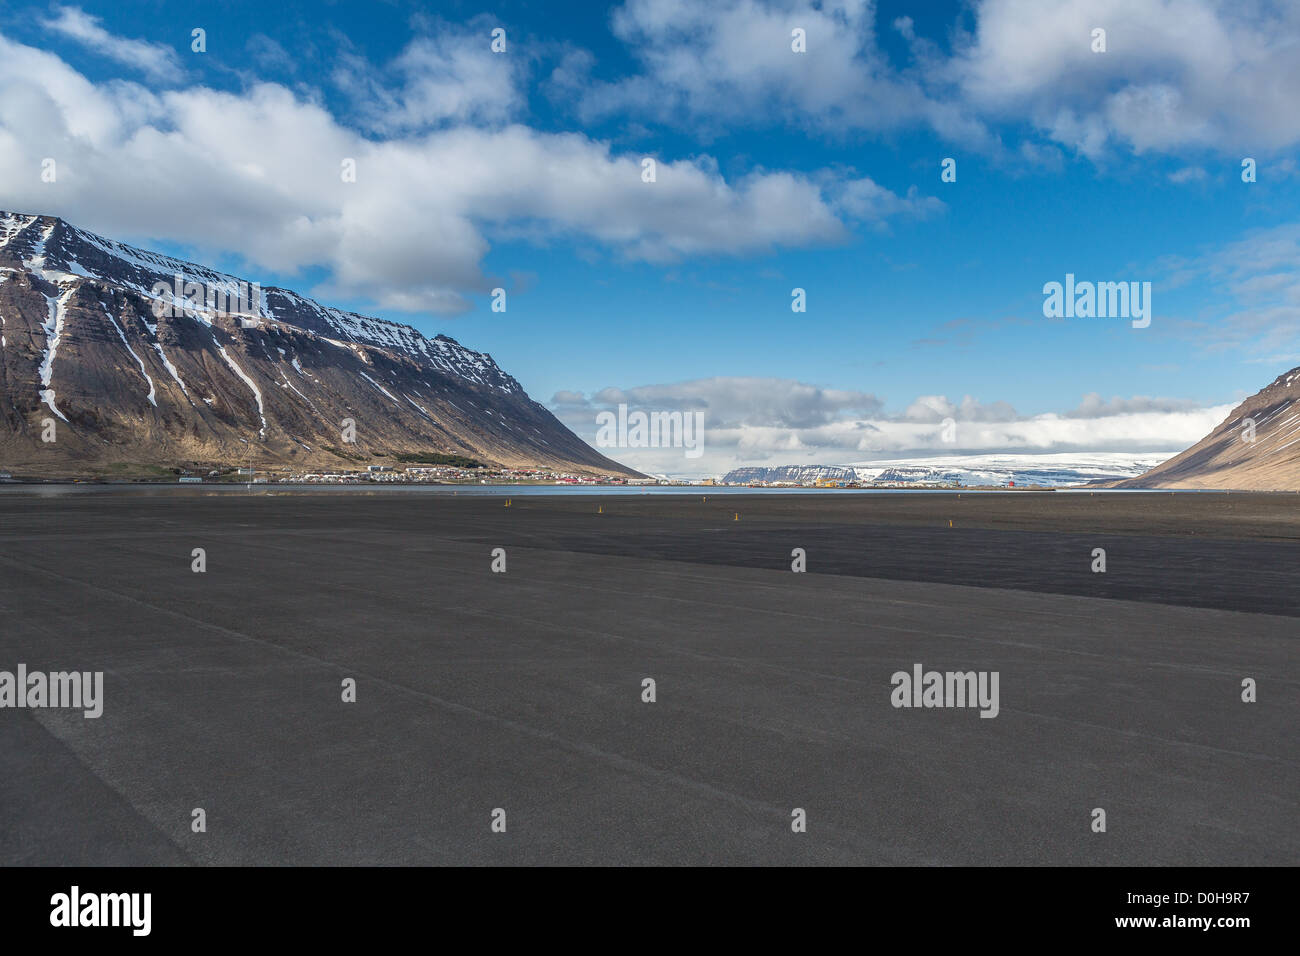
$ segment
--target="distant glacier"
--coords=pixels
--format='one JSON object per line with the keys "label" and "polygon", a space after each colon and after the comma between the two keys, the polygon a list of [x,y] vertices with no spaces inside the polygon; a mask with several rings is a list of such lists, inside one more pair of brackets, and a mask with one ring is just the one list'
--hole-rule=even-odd
{"label": "distant glacier", "polygon": [[809,485],[821,482],[849,482],[884,485],[919,485],[1004,486],[1009,484],[1065,487],[1095,481],[1135,478],[1172,457],[1173,452],[1139,452],[1135,453],[1083,453],[955,455],[908,459],[882,460],[835,465],[812,464],[746,467],[731,470],[721,479],[728,484],[786,484]]}

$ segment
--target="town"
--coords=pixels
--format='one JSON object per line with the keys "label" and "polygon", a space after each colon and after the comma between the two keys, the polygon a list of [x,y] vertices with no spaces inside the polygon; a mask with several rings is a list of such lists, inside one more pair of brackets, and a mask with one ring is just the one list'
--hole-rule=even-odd
{"label": "town", "polygon": [[603,486],[677,484],[668,480],[574,473],[534,468],[482,467],[466,467],[455,465],[368,465],[364,469],[251,477],[253,483],[340,484],[377,482],[384,483],[471,484],[541,484]]}

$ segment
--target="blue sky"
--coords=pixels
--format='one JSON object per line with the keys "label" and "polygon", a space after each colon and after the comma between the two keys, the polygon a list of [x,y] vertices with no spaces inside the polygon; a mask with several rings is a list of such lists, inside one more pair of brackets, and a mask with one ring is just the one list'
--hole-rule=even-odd
{"label": "blue sky", "polygon": [[[596,411],[613,405],[706,411],[709,455],[689,467],[714,472],[739,464],[830,463],[965,452],[1178,451],[1208,431],[1230,405],[1300,362],[1299,14],[1294,6],[1183,0],[1136,2],[810,3],[805,0],[635,0],[606,7],[524,3],[187,4],[165,3],[0,6],[0,208],[62,215],[75,224],[449,336],[491,355],[585,438],[594,436]],[[1069,272],[1082,280],[1151,282],[1152,321],[1044,318],[1042,286]],[[646,470],[690,471],[670,453],[630,450],[616,456]],[[39,182],[43,157],[61,161],[58,183]],[[358,182],[340,183],[339,161],[357,158]],[[935,437],[945,417],[958,422],[956,446]],[[508,289],[506,313],[489,310],[490,289]],[[806,289],[807,313],[790,311],[792,288]],[[657,159],[656,183],[640,180],[642,158]],[[943,158],[957,160],[957,182],[940,181]],[[206,53],[191,51],[191,29],[206,29]],[[807,54],[790,50],[794,27],[806,31]],[[1257,182],[1242,182],[1242,158],[1257,161]],[[506,29],[506,52],[489,49],[495,27]],[[1106,51],[1093,50],[1095,28],[1106,29]]]}

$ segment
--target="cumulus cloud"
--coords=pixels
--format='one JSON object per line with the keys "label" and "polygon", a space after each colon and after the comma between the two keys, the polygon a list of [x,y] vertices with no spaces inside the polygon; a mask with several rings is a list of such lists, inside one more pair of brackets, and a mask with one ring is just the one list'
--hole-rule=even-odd
{"label": "cumulus cloud", "polygon": [[[1230,3],[1223,0],[1064,0],[1050,4],[1031,0],[986,0],[977,7],[974,34],[947,67],[968,105],[982,117],[1028,119],[1053,140],[1095,158],[1117,143],[1139,152],[1175,152],[1190,146],[1235,152],[1245,143],[1277,151],[1300,140],[1300,116],[1293,107],[1294,91],[1300,83],[1300,58],[1295,56],[1294,38],[1300,30],[1300,8],[1293,4]],[[1092,52],[1092,30],[1106,30],[1106,53]]]}
{"label": "cumulus cloud", "polygon": [[[562,236],[603,243],[628,259],[666,263],[694,255],[736,255],[843,241],[850,235],[844,219],[899,214],[924,201],[839,181],[837,174],[756,171],[727,180],[708,156],[660,160],[653,184],[642,181],[641,156],[616,154],[609,144],[580,134],[544,133],[514,122],[483,128],[463,124],[372,139],[342,124],[319,102],[274,83],[259,83],[238,94],[197,87],[154,92],[132,82],[92,83],[55,56],[0,37],[0,201],[10,209],[64,215],[80,225],[118,237],[163,238],[192,245],[205,253],[236,253],[254,267],[291,275],[307,267],[323,267],[330,277],[317,294],[355,298],[389,309],[454,313],[468,308],[467,295],[489,291],[499,280],[484,273],[482,264],[494,237],[541,239]],[[389,130],[413,128],[444,118],[508,114],[509,96],[456,98],[425,88],[389,100],[375,122]],[[39,181],[40,162],[49,156],[60,164],[57,187]],[[401,59],[413,72],[430,50],[417,43]],[[344,159],[356,160],[356,182],[342,182],[340,170]],[[859,197],[860,208],[844,213],[846,197]],[[477,90],[477,66],[467,82]]]}
{"label": "cumulus cloud", "polygon": [[[768,123],[775,119],[796,127],[824,130],[860,129],[882,131],[926,124],[952,139],[975,143],[989,138],[985,128],[948,99],[929,95],[918,77],[894,68],[877,42],[874,4],[860,0],[827,0],[823,2],[767,0],[628,0],[611,18],[612,30],[641,64],[641,72],[611,81],[598,81],[589,74],[594,62],[588,54],[571,55],[550,77],[557,96],[575,98],[583,118],[593,120],[629,110],[667,123],[687,119],[721,128]],[[792,29],[805,30],[807,53],[792,53]]]}
{"label": "cumulus cloud", "polygon": [[180,72],[180,64],[175,51],[171,48],[157,43],[115,36],[103,27],[100,19],[86,13],[78,7],[58,7],[56,16],[43,19],[41,23],[46,29],[72,40],[91,50],[116,62],[146,74],[152,79],[166,81]]}
{"label": "cumulus cloud", "polygon": [[883,407],[883,401],[871,394],[857,391],[830,389],[796,381],[755,377],[716,377],[665,385],[650,385],[627,389],[607,388],[595,394],[591,402],[606,409],[621,404],[648,409],[692,411],[704,411],[709,425],[722,428],[757,427],[813,429],[830,423],[847,413],[874,414]]}
{"label": "cumulus cloud", "polygon": [[1086,394],[1077,407],[1065,413],[1068,418],[1096,419],[1120,415],[1127,415],[1151,413],[1178,413],[1196,410],[1199,406],[1195,402],[1188,400],[1142,396],[1125,397],[1115,396],[1107,400],[1102,398],[1100,394],[1095,392]]}
{"label": "cumulus cloud", "polygon": [[353,98],[362,120],[370,129],[386,135],[425,130],[453,123],[501,124],[517,117],[525,105],[526,60],[522,57],[493,54],[489,46],[490,30],[494,21],[481,16],[465,26],[436,22],[424,25],[432,33],[415,38],[385,69],[378,69],[353,52],[341,55],[333,76],[334,82]]}
{"label": "cumulus cloud", "polygon": [[[982,0],[972,3],[970,31],[957,19],[938,40],[922,37],[909,17],[879,23],[876,4],[862,0],[628,0],[613,14],[611,27],[641,66],[637,73],[610,80],[595,79],[593,57],[575,51],[552,72],[551,85],[558,98],[575,101],[584,120],[630,112],[657,121],[720,130],[740,125],[782,125],[834,135],[925,127],[954,143],[1054,167],[1061,161],[1053,144],[1099,160],[1115,148],[1176,154],[1190,147],[1234,154],[1245,147],[1276,152],[1300,141],[1300,119],[1293,102],[1300,75],[1293,39],[1300,31],[1300,6],[1208,0]],[[994,129],[1013,124],[1033,131],[1014,152],[1005,148]],[[909,52],[904,62],[883,52],[879,31],[894,30]],[[806,30],[808,53],[791,52],[791,29]],[[1093,52],[1092,30],[1106,30],[1106,52]]]}
{"label": "cumulus cloud", "polygon": [[941,213],[946,207],[942,201],[932,196],[920,196],[915,186],[911,187],[906,194],[901,196],[876,183],[868,177],[839,182],[832,186],[831,195],[836,208],[847,218],[861,222],[879,224],[896,217],[923,219]]}
{"label": "cumulus cloud", "polygon": [[[1025,416],[1003,401],[984,402],[967,395],[957,402],[943,395],[921,395],[892,414],[882,399],[870,393],[825,388],[793,380],[762,378],[716,378],[629,388],[606,388],[590,396],[574,391],[558,392],[551,402],[554,412],[581,437],[595,442],[598,413],[626,403],[629,412],[701,412],[704,416],[704,455],[688,459],[680,448],[609,448],[606,453],[644,472],[677,475],[719,474],[743,465],[838,464],[875,459],[997,452],[1031,454],[1074,452],[1177,452],[1201,439],[1226,417],[1232,405],[1207,407],[1183,400],[1139,396],[1102,399],[1097,393],[1084,396],[1077,408]],[[955,421],[955,441],[945,441],[944,419]]]}
{"label": "cumulus cloud", "polygon": [[997,422],[1014,421],[1018,417],[1015,409],[1005,402],[982,403],[970,396],[965,396],[960,403],[953,402],[943,395],[918,396],[901,415],[904,421],[935,423],[951,418],[955,421],[982,422]]}

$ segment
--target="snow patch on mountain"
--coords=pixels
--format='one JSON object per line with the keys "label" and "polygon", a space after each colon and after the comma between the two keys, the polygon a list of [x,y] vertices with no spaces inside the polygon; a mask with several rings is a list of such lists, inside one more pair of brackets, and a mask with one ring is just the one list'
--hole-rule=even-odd
{"label": "snow patch on mountain", "polygon": [[46,345],[38,371],[40,383],[43,387],[39,393],[43,402],[62,420],[68,421],[55,404],[54,392],[50,387],[52,379],[54,362],[65,325],[67,301],[75,290],[69,290],[58,296],[45,296],[49,312],[47,322],[41,326],[46,336]]}
{"label": "snow patch on mountain", "polygon": [[372,378],[364,372],[358,373],[374,386],[378,390],[390,399],[396,405],[400,405],[395,396]]}
{"label": "snow patch on mountain", "polygon": [[261,428],[259,432],[259,438],[265,438],[267,424],[262,394],[253,381],[244,371],[228,354],[225,346],[219,342],[214,333],[213,341],[223,359],[236,375],[249,387],[255,398],[261,423]]}
{"label": "snow patch on mountain", "polygon": [[105,306],[104,310],[109,320],[128,352],[137,363],[149,387],[147,400],[157,408],[156,391],[153,381],[147,372],[144,362],[131,347],[126,337],[125,332]]}
{"label": "snow patch on mountain", "polygon": [[165,353],[160,343],[156,342],[152,345],[158,353],[164,366],[171,376],[178,384],[184,394],[188,397],[189,393],[185,383],[181,378],[177,369]]}

